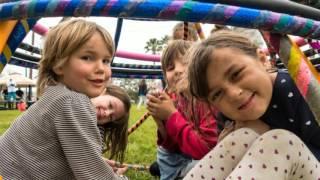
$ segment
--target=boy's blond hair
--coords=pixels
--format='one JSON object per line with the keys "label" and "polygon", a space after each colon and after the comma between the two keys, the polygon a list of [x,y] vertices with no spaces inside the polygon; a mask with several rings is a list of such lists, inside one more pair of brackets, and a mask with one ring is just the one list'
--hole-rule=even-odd
{"label": "boy's blond hair", "polygon": [[37,84],[37,93],[38,97],[42,95],[46,87],[50,85],[56,85],[58,82],[58,77],[55,73],[53,69],[61,67],[66,64],[72,54],[77,50],[91,38],[95,32],[99,32],[105,41],[106,46],[112,56],[115,50],[113,41],[111,35],[102,27],[93,22],[90,22],[83,19],[76,19],[65,21],[59,24],[50,30],[46,37],[39,68],[39,74]]}

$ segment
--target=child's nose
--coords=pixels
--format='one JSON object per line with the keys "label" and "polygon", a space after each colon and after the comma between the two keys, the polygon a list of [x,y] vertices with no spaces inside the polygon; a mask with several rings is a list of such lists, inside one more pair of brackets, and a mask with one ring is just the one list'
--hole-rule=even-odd
{"label": "child's nose", "polygon": [[174,73],[175,73],[175,76],[179,76],[184,72],[182,70],[178,69],[176,69]]}
{"label": "child's nose", "polygon": [[227,92],[227,94],[230,96],[228,97],[236,98],[240,97],[242,95],[243,91],[240,87],[238,87],[232,86],[234,87],[230,87]]}
{"label": "child's nose", "polygon": [[114,109],[110,109],[106,110],[106,113],[108,117],[115,113]]}
{"label": "child's nose", "polygon": [[106,110],[105,113],[108,118],[111,114],[112,113],[111,110]]}
{"label": "child's nose", "polygon": [[97,61],[96,66],[97,71],[100,72],[104,72],[105,68],[105,65],[103,61],[101,60],[102,61]]}

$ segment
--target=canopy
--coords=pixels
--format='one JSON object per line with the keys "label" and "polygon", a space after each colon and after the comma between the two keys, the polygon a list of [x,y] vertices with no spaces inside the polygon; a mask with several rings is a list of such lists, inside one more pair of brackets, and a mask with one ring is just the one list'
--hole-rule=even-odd
{"label": "canopy", "polygon": [[16,82],[16,86],[19,87],[23,87],[34,86],[36,85],[35,81],[26,77],[19,73],[12,73],[8,75],[0,75],[0,86],[6,86],[6,85],[10,78],[11,79]]}

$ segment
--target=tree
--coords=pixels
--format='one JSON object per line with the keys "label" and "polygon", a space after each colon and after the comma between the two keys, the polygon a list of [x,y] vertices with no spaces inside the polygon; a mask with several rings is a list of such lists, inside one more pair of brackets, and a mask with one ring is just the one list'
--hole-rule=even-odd
{"label": "tree", "polygon": [[160,40],[163,46],[166,46],[167,45],[169,40],[169,36],[168,35],[164,35],[166,36],[162,37],[162,39]]}
{"label": "tree", "polygon": [[144,48],[146,51],[147,52],[151,51],[152,54],[160,54],[160,53],[165,47],[169,39],[169,38],[166,34],[165,36],[160,39],[160,40],[156,38],[154,38],[148,39],[150,40],[146,42],[146,46]]}
{"label": "tree", "polygon": [[113,84],[117,85],[124,89],[128,94],[133,101],[137,102],[138,98],[138,87],[139,79],[125,78],[112,78]]}

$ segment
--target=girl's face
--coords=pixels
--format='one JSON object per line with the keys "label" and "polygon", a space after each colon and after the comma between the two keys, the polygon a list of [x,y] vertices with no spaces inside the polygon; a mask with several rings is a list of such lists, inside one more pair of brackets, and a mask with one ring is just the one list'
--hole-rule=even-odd
{"label": "girl's face", "polygon": [[166,75],[168,87],[169,90],[174,91],[175,91],[177,87],[176,86],[178,82],[182,77],[183,72],[186,70],[187,66],[188,65],[184,64],[180,58],[176,58],[178,59],[173,59],[172,64],[168,66],[167,70],[166,71]]}
{"label": "girl's face", "polygon": [[266,56],[261,52],[257,52],[259,60],[251,56],[244,54],[241,50],[228,48],[214,49],[213,60],[209,63],[206,74],[209,90],[208,100],[220,111],[225,115],[230,118],[237,121],[257,120],[264,114],[271,100],[273,85],[273,78],[270,73],[267,72],[265,66]]}
{"label": "girl's face", "polygon": [[125,115],[125,110],[124,103],[119,99],[113,96],[107,95],[102,95],[91,99],[92,104],[95,106],[97,115],[98,123],[99,124],[104,124],[110,122],[114,122],[112,121],[118,120]]}
{"label": "girl's face", "polygon": [[90,39],[71,55],[67,62],[63,66],[58,68],[54,70],[59,77],[59,82],[63,83],[69,88],[75,91],[85,94],[90,97],[94,97],[99,96],[106,87],[106,83],[109,79],[111,75],[110,63],[112,56],[106,46],[105,42],[100,34],[101,33],[96,32]]}

